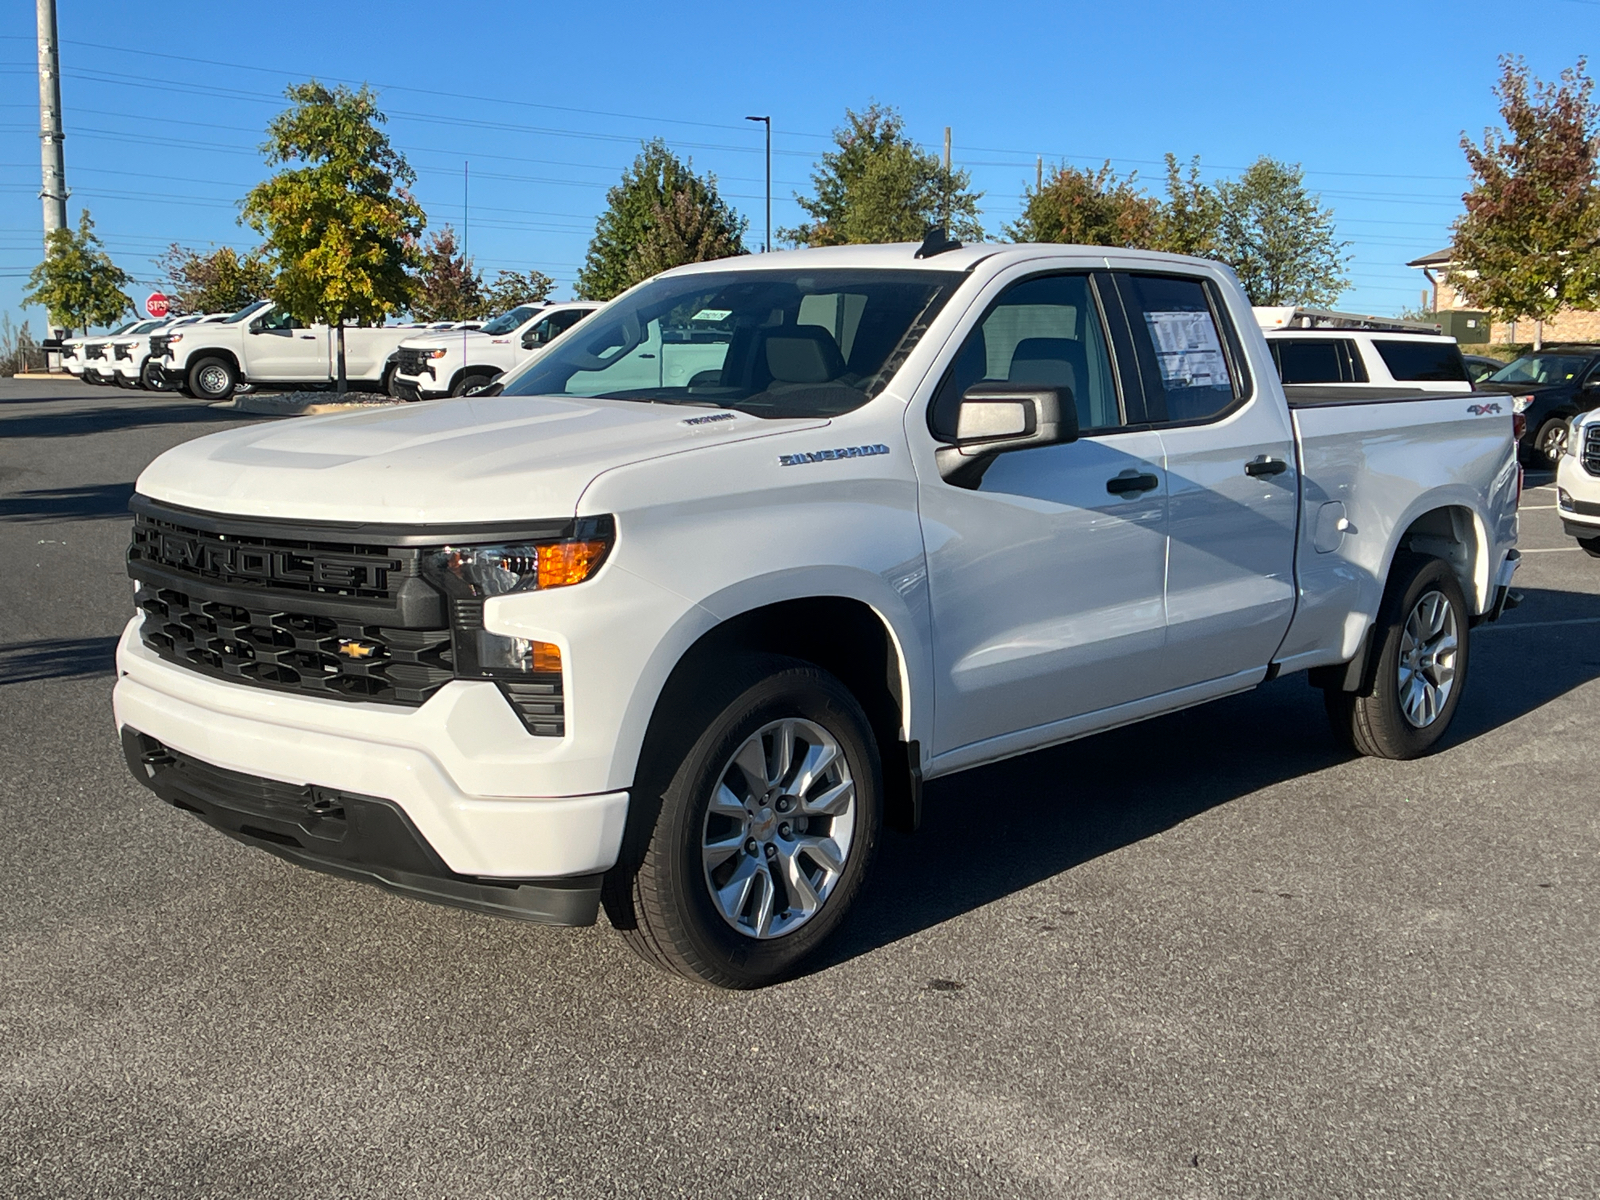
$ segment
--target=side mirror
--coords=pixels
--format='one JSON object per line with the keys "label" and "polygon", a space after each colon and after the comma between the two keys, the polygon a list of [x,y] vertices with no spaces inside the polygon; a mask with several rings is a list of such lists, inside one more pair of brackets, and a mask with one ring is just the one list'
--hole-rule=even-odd
{"label": "side mirror", "polygon": [[976,489],[991,462],[1001,453],[1075,441],[1079,435],[1076,407],[1070,387],[984,382],[971,386],[962,396],[956,416],[954,442],[936,451],[937,466],[944,480],[958,486]]}
{"label": "side mirror", "polygon": [[536,332],[531,331],[523,336],[521,344],[524,349],[532,349],[541,344],[542,340]]}
{"label": "side mirror", "polygon": [[262,322],[258,319],[251,322],[247,327],[247,332],[252,335],[261,333],[263,329]]}

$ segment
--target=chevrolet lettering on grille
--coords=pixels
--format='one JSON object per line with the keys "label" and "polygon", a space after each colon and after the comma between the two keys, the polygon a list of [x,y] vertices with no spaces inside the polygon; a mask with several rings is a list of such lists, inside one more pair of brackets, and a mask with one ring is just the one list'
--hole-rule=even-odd
{"label": "chevrolet lettering on grille", "polygon": [[320,553],[316,554],[258,548],[185,534],[161,532],[156,548],[155,562],[182,570],[210,573],[256,580],[262,583],[291,583],[342,589],[382,589],[388,587],[388,573],[401,567],[397,561]]}

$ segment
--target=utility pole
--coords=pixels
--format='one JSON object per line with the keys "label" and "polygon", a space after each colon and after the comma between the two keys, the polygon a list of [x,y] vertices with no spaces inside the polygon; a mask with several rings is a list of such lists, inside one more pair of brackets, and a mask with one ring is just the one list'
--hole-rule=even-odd
{"label": "utility pole", "polygon": [[[38,67],[40,102],[40,129],[42,160],[42,180],[43,228],[47,247],[50,232],[67,227],[66,203],[67,191],[65,182],[58,43],[55,0],[37,0]],[[51,337],[59,338],[66,331],[51,327]]]}
{"label": "utility pole", "polygon": [[764,123],[766,136],[766,226],[764,252],[771,252],[772,220],[771,216],[772,196],[772,132],[770,116],[746,116],[748,121]]}
{"label": "utility pole", "polygon": [[1042,193],[1042,181],[1043,177],[1042,158],[1042,154],[1036,158],[1036,182],[1035,195]]}
{"label": "utility pole", "polygon": [[941,214],[946,236],[949,237],[951,191],[952,139],[952,127],[946,126],[944,130],[943,157],[943,195],[941,207]]}

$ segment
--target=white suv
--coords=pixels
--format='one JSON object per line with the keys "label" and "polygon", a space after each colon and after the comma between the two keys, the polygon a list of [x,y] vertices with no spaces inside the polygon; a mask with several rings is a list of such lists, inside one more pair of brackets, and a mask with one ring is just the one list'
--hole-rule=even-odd
{"label": "white suv", "polygon": [[1564,450],[1557,464],[1557,486],[1558,508],[1565,532],[1576,539],[1579,545],[1591,556],[1600,557],[1600,409],[1572,418]]}

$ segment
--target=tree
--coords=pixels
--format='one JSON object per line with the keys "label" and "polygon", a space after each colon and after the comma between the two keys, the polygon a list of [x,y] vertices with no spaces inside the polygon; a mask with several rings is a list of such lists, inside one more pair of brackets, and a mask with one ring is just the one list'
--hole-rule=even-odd
{"label": "tree", "polygon": [[1532,318],[1536,321],[1536,347],[1542,343],[1542,322],[1563,307],[1593,308],[1600,299],[1600,197],[1596,190],[1600,113],[1592,99],[1593,84],[1582,57],[1553,84],[1531,79],[1522,58],[1504,56],[1497,91],[1505,130],[1486,129],[1481,148],[1462,134],[1461,143],[1473,175],[1472,188],[1462,198],[1467,212],[1454,223],[1452,284],[1466,299],[1505,320]]}
{"label": "tree", "polygon": [[501,269],[487,291],[483,315],[494,315],[508,311],[521,305],[541,303],[547,301],[554,289],[554,281],[542,272],[532,269],[522,273]]}
{"label": "tree", "polygon": [[835,150],[825,152],[812,175],[814,196],[795,198],[812,221],[778,231],[778,238],[803,246],[921,241],[931,226],[944,226],[958,240],[980,241],[984,238],[977,207],[982,194],[970,192],[970,171],[945,170],[938,157],[919,148],[905,132],[904,120],[895,108],[872,103],[862,113],[846,109],[846,124],[834,131]]}
{"label": "tree", "polygon": [[231,247],[220,247],[204,253],[173,243],[155,263],[163,272],[171,312],[177,315],[211,312],[234,312],[270,294],[273,284],[273,272],[258,248],[241,255]]}
{"label": "tree", "polygon": [[1238,180],[1221,182],[1215,191],[1220,214],[1215,256],[1228,263],[1238,276],[1253,305],[1331,305],[1351,283],[1344,273],[1349,257],[1343,252],[1348,243],[1337,240],[1331,210],[1321,206],[1320,197],[1306,191],[1301,167],[1262,156]]}
{"label": "tree", "polygon": [[700,203],[687,191],[680,191],[663,201],[652,201],[650,224],[643,239],[636,245],[630,266],[632,274],[639,278],[645,278],[686,263],[716,260],[744,253],[739,231],[730,228],[715,211]]}
{"label": "tree", "polygon": [[285,90],[293,105],[271,121],[262,150],[268,165],[291,164],[249,192],[241,219],[264,236],[263,251],[276,274],[271,297],[293,317],[303,322],[332,324],[337,329],[337,390],[347,389],[344,329],[346,322],[377,322],[410,304],[413,285],[410,270],[419,264],[418,241],[426,220],[422,209],[407,189],[415,180],[414,172],[378,126],[386,120],[367,85],[353,92],[343,85],[332,91],[314,80]]}
{"label": "tree", "polygon": [[124,290],[132,281],[131,277],[113,264],[95,233],[89,210],[83,209],[76,232],[65,227],[51,231],[47,237],[45,258],[31,271],[22,302],[44,306],[52,323],[66,329],[113,325],[134,308],[131,300]]}
{"label": "tree", "polygon": [[1094,172],[1063,163],[1051,169],[1041,187],[1025,192],[1023,216],[1005,229],[1005,236],[1015,242],[1044,242],[1125,247],[1149,247],[1153,240],[1161,205],[1136,188],[1137,171],[1119,179],[1108,161]]}
{"label": "tree", "polygon": [[465,320],[483,317],[486,305],[482,275],[475,268],[471,260],[459,251],[453,229],[448,225],[431,235],[422,247],[409,310],[418,321]]}
{"label": "tree", "polygon": [[[644,143],[639,155],[607,195],[607,207],[598,220],[584,264],[577,277],[577,293],[586,299],[608,300],[663,268],[645,271],[639,248],[652,239],[655,248],[647,253],[650,262],[664,262],[669,266],[745,253],[742,241],[748,221],[735,213],[718,194],[715,176],[697,176],[689,163],[680,160],[660,138]],[[656,232],[657,222],[667,213],[710,232],[703,240],[704,257],[674,257],[666,251],[673,234]],[[693,218],[679,216],[692,211]],[[685,248],[685,254],[701,252]]]}
{"label": "tree", "polygon": [[1170,153],[1165,156],[1167,175],[1167,199],[1160,206],[1156,217],[1151,248],[1201,257],[1213,257],[1217,251],[1222,217],[1221,202],[1216,190],[1200,180],[1198,155],[1191,159],[1186,177],[1180,170],[1176,156]]}

